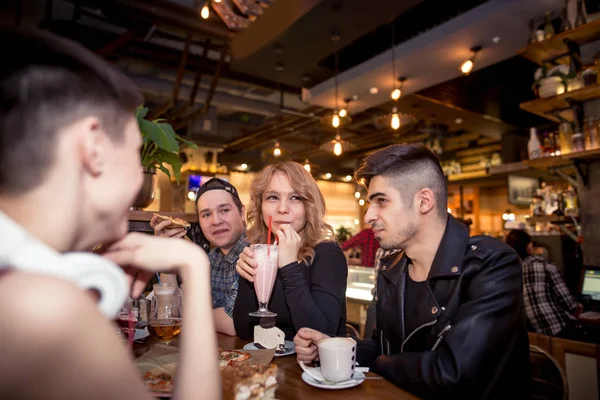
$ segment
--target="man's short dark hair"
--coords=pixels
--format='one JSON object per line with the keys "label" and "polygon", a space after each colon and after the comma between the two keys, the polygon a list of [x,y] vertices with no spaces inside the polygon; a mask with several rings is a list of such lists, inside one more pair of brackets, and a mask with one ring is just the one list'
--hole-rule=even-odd
{"label": "man's short dark hair", "polygon": [[125,125],[143,99],[139,91],[133,82],[90,51],[75,42],[41,31],[17,32],[0,28],[0,40],[6,55],[0,65],[0,194],[18,194],[30,190],[42,182],[46,172],[54,162],[58,133],[65,127],[81,118],[92,116],[99,118],[104,129],[114,141],[122,139]]}
{"label": "man's short dark hair", "polygon": [[355,177],[358,181],[368,187],[372,178],[379,176],[388,178],[399,192],[407,206],[412,205],[412,201],[416,192],[426,187],[433,191],[439,217],[445,218],[447,214],[447,184],[439,160],[436,155],[424,146],[419,144],[399,144],[389,146],[365,158],[360,167],[356,172]]}
{"label": "man's short dark hair", "polygon": [[517,253],[522,261],[529,256],[527,249],[528,245],[532,242],[531,236],[523,230],[518,229],[514,229],[506,236],[505,242],[513,248]]}

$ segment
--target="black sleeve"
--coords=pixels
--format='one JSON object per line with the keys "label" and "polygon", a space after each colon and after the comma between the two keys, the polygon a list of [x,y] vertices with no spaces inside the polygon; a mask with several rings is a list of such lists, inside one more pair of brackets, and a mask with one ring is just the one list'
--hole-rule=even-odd
{"label": "black sleeve", "polygon": [[[331,242],[326,242],[318,245],[315,249],[315,256],[311,265],[307,267],[296,262],[286,265],[280,269],[287,303],[289,308],[293,324],[296,331],[303,327],[308,327],[330,335],[338,335],[340,328],[345,307],[345,298],[348,270],[347,262],[341,249],[337,243]],[[309,268],[310,284],[306,279],[302,268]]]}
{"label": "black sleeve", "polygon": [[378,356],[380,355],[376,341],[373,339],[367,339],[358,342],[356,354],[358,364],[361,366],[371,367],[371,366]]}
{"label": "black sleeve", "polygon": [[466,291],[464,301],[452,327],[444,336],[438,348],[434,351],[412,352],[378,356],[371,369],[399,386],[417,394],[427,393],[442,397],[442,393],[449,394],[453,398],[482,398],[486,383],[495,378],[491,374],[495,369],[481,367],[485,365],[499,365],[518,348],[519,331],[522,327],[522,270],[520,258],[512,251],[504,251],[487,259],[473,277]]}
{"label": "black sleeve", "polygon": [[257,318],[249,316],[249,313],[258,309],[258,302],[254,290],[253,283],[239,276],[238,281],[238,290],[233,312],[233,320],[237,336],[244,340],[253,340],[254,333],[253,329],[257,322]]}

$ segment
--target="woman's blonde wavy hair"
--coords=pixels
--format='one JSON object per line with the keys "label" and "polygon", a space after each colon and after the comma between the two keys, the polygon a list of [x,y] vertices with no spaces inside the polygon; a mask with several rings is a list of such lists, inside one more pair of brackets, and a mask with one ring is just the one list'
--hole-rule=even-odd
{"label": "woman's blonde wavy hair", "polygon": [[[269,185],[273,176],[277,173],[281,173],[288,177],[291,187],[302,199],[305,209],[306,224],[304,228],[299,234],[303,240],[298,254],[299,262],[304,262],[309,265],[315,254],[315,248],[320,242],[332,239],[334,235],[332,227],[325,222],[325,200],[314,179],[310,173],[304,169],[302,165],[295,162],[287,161],[267,166],[255,177],[251,186],[250,199],[247,215],[249,227],[247,231],[247,237],[250,243],[267,243],[268,228],[263,220],[262,209],[262,198]],[[275,236],[270,239],[272,244]]]}

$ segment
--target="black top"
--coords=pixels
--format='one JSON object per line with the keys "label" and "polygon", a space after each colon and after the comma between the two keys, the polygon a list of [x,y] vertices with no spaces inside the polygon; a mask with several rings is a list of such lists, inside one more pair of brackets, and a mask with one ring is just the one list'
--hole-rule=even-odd
{"label": "black top", "polygon": [[428,330],[424,329],[414,332],[418,328],[423,325],[422,321],[417,317],[419,313],[419,308],[424,299],[428,298],[429,294],[429,284],[427,280],[421,282],[417,282],[412,279],[407,271],[406,276],[405,301],[405,331],[407,336],[412,334],[410,341],[411,347],[416,348],[425,348],[428,334]]}
{"label": "black top", "polygon": [[[269,311],[277,313],[276,326],[285,333],[286,339],[292,340],[298,330],[303,327],[308,327],[330,335],[346,335],[346,301],[345,297],[348,269],[346,259],[339,245],[335,242],[327,241],[316,246],[314,259],[309,267],[304,263],[293,262],[279,269],[277,275],[272,295],[268,307]],[[259,319],[248,315],[258,309],[258,303],[252,283],[240,277],[238,291],[233,314],[234,323],[237,335],[243,340],[252,340],[254,332],[254,326],[259,324]]]}

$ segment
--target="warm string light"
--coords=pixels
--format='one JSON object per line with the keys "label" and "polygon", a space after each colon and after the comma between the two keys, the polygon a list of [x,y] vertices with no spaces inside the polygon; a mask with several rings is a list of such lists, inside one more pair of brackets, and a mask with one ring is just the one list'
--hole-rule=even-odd
{"label": "warm string light", "polygon": [[279,144],[277,141],[275,144],[275,148],[273,154],[276,158],[277,157],[281,156],[281,149],[279,148]]}
{"label": "warm string light", "polygon": [[336,156],[340,156],[342,153],[343,152],[342,145],[339,139],[339,135],[338,138],[337,138],[333,148],[333,152]]}
{"label": "warm string light", "polygon": [[337,112],[335,112],[332,117],[332,125],[334,128],[338,128],[340,125],[340,117]]}
{"label": "warm string light", "polygon": [[474,62],[475,58],[478,53],[482,48],[481,46],[477,46],[470,49],[473,54],[471,58],[465,61],[460,65],[459,69],[461,73],[465,75],[469,75],[472,71],[474,67]]}
{"label": "warm string light", "polygon": [[201,10],[201,12],[200,14],[203,19],[208,19],[210,15],[210,12],[208,4],[208,0],[207,0]]}
{"label": "warm string light", "polygon": [[304,166],[304,169],[310,173],[311,171],[311,167],[308,159],[306,159],[303,168]]}

